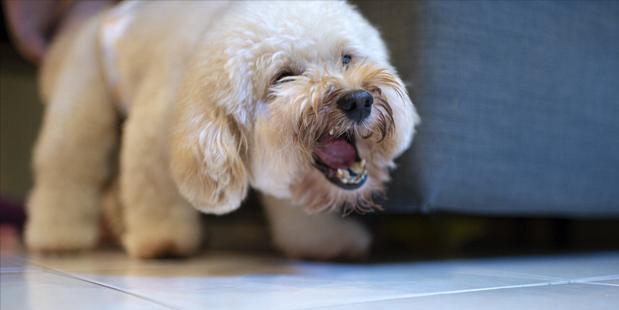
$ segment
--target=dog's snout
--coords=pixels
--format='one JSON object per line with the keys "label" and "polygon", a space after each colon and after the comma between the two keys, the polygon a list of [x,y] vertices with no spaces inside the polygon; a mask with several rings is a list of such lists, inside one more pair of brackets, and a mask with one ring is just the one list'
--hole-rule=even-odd
{"label": "dog's snout", "polygon": [[372,109],[373,99],[372,95],[368,92],[364,90],[355,90],[344,95],[338,99],[337,104],[338,108],[342,110],[346,115],[350,119],[357,122],[360,122],[367,118],[370,114]]}

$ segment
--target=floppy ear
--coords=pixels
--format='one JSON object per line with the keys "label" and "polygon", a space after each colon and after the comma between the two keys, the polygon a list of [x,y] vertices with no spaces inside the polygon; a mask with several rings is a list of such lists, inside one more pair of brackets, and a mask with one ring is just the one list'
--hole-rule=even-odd
{"label": "floppy ear", "polygon": [[198,209],[206,213],[223,214],[237,209],[247,194],[248,182],[248,171],[244,164],[247,148],[243,126],[239,121],[239,117],[244,117],[242,100],[248,100],[247,92],[242,98],[239,94],[238,83],[231,83],[231,75],[226,72],[224,60],[211,59],[207,62],[192,68],[195,72],[190,72],[184,81],[179,94],[181,98],[177,105],[170,144],[171,168],[172,175],[181,194]]}

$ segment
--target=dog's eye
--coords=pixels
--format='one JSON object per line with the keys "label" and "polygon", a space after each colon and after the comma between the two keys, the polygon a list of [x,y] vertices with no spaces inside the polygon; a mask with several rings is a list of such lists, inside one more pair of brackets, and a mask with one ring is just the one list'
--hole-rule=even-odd
{"label": "dog's eye", "polygon": [[284,70],[280,72],[273,78],[273,84],[287,82],[290,80],[284,80],[285,78],[295,76],[296,74],[290,70]]}
{"label": "dog's eye", "polygon": [[342,64],[344,65],[348,65],[352,60],[352,56],[349,54],[344,54],[342,57]]}

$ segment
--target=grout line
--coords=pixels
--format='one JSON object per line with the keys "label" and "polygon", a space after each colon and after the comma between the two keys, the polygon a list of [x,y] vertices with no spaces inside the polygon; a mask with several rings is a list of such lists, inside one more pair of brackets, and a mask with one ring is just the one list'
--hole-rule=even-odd
{"label": "grout line", "polygon": [[475,292],[489,291],[496,290],[505,289],[522,288],[535,287],[556,285],[567,284],[569,281],[553,281],[551,282],[546,282],[526,284],[512,285],[493,287],[474,289],[468,289],[447,291],[427,293],[423,293],[411,294],[410,293],[411,297],[423,297],[439,295],[456,294]]}
{"label": "grout line", "polygon": [[619,287],[619,284],[610,283],[596,282],[581,282],[581,284],[589,284],[593,285],[606,286]]}
{"label": "grout line", "polygon": [[564,279],[555,276],[541,275],[541,274],[512,271],[500,269],[492,268],[487,268],[483,267],[485,268],[472,269],[472,272],[466,274],[472,275],[476,275],[498,277],[504,277],[524,279],[528,280],[547,281],[551,282],[554,281],[560,281]]}
{"label": "grout line", "polygon": [[43,270],[56,275],[66,277],[85,282],[98,286],[113,290],[148,302],[153,303],[165,308],[175,310],[176,308],[166,304],[159,301],[139,294],[124,290],[120,288],[107,284],[97,281],[82,277],[59,270],[42,265],[36,264],[32,262],[27,262],[32,265],[37,266]]}
{"label": "grout line", "polygon": [[554,281],[552,282],[535,283],[527,284],[513,285],[493,287],[473,289],[469,289],[446,291],[426,293],[416,293],[399,295],[396,297],[388,297],[371,299],[355,302],[322,306],[317,307],[305,308],[300,309],[321,309],[340,306],[349,305],[368,303],[383,301],[387,301],[404,299],[442,295],[459,294],[477,292],[492,291],[497,290],[519,288],[523,288],[536,287],[558,285],[564,284],[568,284],[570,281]]}
{"label": "grout line", "polygon": [[101,282],[82,277],[69,274],[65,274],[69,277],[84,281],[92,284],[110,289],[115,291],[141,299],[145,301],[153,303],[165,308],[169,309],[176,310],[177,308],[159,301],[128,290],[123,289],[118,287]]}
{"label": "grout line", "polygon": [[608,280],[614,280],[619,279],[619,274],[613,274],[615,275],[611,275],[599,276],[589,277],[573,279],[572,281],[575,283],[590,282],[594,282]]}
{"label": "grout line", "polygon": [[356,302],[323,306],[307,308],[300,308],[303,309],[320,309],[340,306],[385,301],[404,299],[421,297],[425,297],[441,295],[457,294],[488,291],[499,290],[504,289],[523,288],[572,284],[587,284],[607,286],[615,286],[619,287],[619,284],[592,282],[587,282],[596,280],[598,281],[618,279],[619,275],[609,275],[605,276],[601,276],[577,279],[569,280],[556,280],[548,282],[517,285],[504,286],[484,288],[474,289],[468,289],[447,291],[424,293],[403,294],[396,297],[389,297],[372,299]]}

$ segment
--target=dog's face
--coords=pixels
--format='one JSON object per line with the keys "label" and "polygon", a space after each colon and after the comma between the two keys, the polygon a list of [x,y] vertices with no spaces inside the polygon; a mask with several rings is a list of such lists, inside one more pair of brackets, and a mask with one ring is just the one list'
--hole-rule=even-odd
{"label": "dog's face", "polygon": [[[229,117],[217,116],[218,121],[233,123],[226,126],[238,139],[236,148],[230,147],[223,152],[239,152],[238,159],[245,175],[246,181],[259,190],[280,198],[288,198],[312,211],[339,209],[366,212],[378,207],[374,197],[382,195],[384,183],[389,179],[388,170],[393,167],[393,159],[403,152],[410,144],[418,117],[401,81],[388,61],[385,48],[377,32],[350,6],[341,2],[313,3],[297,3],[293,4],[270,4],[266,7],[255,7],[228,24],[223,39],[223,72],[216,92],[224,92],[217,103]],[[210,150],[198,151],[198,157]]]}

